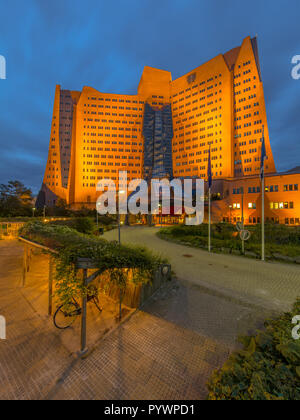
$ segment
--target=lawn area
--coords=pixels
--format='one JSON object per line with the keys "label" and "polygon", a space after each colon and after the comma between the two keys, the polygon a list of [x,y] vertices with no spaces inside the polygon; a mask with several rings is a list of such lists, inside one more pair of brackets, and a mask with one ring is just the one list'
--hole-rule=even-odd
{"label": "lawn area", "polygon": [[[265,229],[266,235],[266,255],[268,259],[281,260],[300,263],[300,227],[289,227],[281,225],[267,224]],[[198,226],[191,226],[181,225],[163,228],[156,234],[162,239],[167,240],[198,248],[207,249],[208,243],[208,224],[203,224]],[[242,254],[242,242],[234,225],[220,223],[212,225],[212,248],[213,252],[220,252],[227,253]],[[251,237],[249,241],[245,242],[245,254],[250,257],[261,258],[261,226],[248,226],[245,228],[251,232]]]}

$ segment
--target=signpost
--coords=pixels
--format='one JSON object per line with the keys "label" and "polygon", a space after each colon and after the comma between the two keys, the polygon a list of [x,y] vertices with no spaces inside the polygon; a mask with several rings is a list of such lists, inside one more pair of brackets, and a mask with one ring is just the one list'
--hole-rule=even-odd
{"label": "signpost", "polygon": [[243,222],[238,222],[237,221],[236,228],[239,233],[239,235],[242,241],[242,249],[243,255],[245,252],[245,241],[247,241],[250,239],[251,235],[250,231],[246,230],[245,230]]}
{"label": "signpost", "polygon": [[244,242],[249,240],[251,236],[251,233],[247,230],[242,230],[240,233],[240,237],[243,242],[244,244]]}

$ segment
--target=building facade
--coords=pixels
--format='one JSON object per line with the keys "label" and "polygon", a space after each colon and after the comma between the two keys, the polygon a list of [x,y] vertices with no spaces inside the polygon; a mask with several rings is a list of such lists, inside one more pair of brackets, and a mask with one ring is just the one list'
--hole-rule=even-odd
{"label": "building facade", "polygon": [[[259,177],[255,176],[249,176],[245,177],[215,181],[212,188],[212,191],[216,199],[212,204],[214,221],[221,221],[235,223],[241,221],[243,217],[246,224],[254,224],[261,223],[262,205],[262,196],[261,181]],[[284,224],[293,226],[300,224],[300,198],[299,194],[300,180],[300,171],[296,170],[295,172],[285,173],[267,174],[265,178],[265,212],[266,222],[278,224]]]}
{"label": "building facade", "polygon": [[[59,198],[66,200],[67,204],[74,208],[85,206],[94,207],[97,199],[96,185],[99,179],[110,178],[118,184],[119,171],[128,171],[128,181],[137,178],[187,178],[196,177],[205,179],[207,175],[208,153],[211,147],[212,168],[215,185],[219,185],[219,202],[224,201],[224,210],[231,199],[233,207],[235,198],[234,190],[238,190],[240,183],[253,183],[253,188],[259,181],[261,140],[264,127],[267,154],[266,169],[267,176],[277,176],[270,142],[261,72],[256,38],[247,37],[240,46],[218,56],[178,79],[173,80],[170,72],[148,67],[144,69],[136,95],[122,95],[102,93],[90,87],[84,87],[81,92],[62,90],[60,86],[56,88],[48,159],[39,202],[47,206],[55,205]],[[273,203],[286,203],[283,198]],[[293,212],[298,211],[295,199]],[[228,216],[223,213],[222,220]],[[228,195],[223,195],[225,189]]]}

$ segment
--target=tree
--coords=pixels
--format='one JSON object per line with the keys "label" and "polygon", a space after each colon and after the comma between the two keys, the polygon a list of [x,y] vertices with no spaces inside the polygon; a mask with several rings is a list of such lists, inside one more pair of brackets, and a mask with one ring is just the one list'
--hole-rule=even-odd
{"label": "tree", "polygon": [[15,216],[31,216],[32,203],[33,199],[31,189],[27,188],[22,182],[18,181],[9,181],[8,184],[0,184],[0,216],[4,217]]}

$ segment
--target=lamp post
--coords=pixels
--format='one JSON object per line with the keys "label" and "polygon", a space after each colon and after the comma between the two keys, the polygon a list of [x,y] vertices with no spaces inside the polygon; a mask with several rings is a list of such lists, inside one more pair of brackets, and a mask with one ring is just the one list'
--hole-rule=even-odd
{"label": "lamp post", "polygon": [[43,217],[45,220],[46,216],[46,205],[44,205],[43,210]]}
{"label": "lamp post", "polygon": [[35,216],[35,212],[36,208],[32,208],[33,218]]}
{"label": "lamp post", "polygon": [[[117,210],[118,220],[118,240],[120,246],[121,244],[121,225],[120,218],[119,203],[118,204]],[[124,195],[125,193],[124,189],[119,191],[119,198],[120,196],[120,195]]]}
{"label": "lamp post", "polygon": [[159,204],[159,210],[160,222],[162,228],[162,204]]}
{"label": "lamp post", "polygon": [[232,224],[232,205],[229,205],[230,217],[230,224]]}

